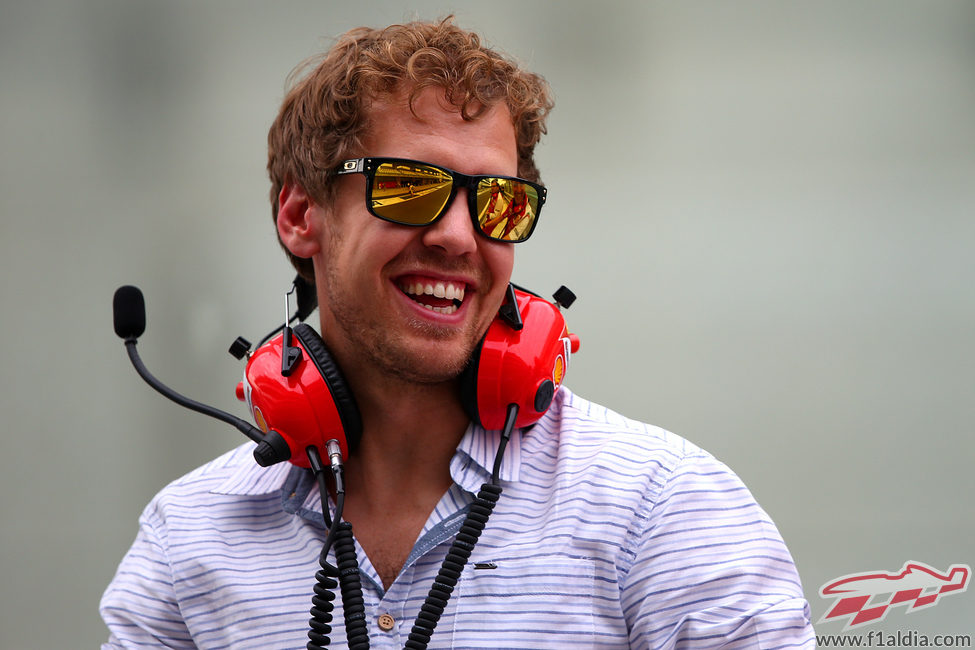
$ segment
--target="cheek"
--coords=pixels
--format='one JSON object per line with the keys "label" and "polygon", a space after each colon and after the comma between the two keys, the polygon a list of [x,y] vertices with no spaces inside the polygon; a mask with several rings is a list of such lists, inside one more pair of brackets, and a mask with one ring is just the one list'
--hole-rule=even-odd
{"label": "cheek", "polygon": [[488,242],[488,247],[483,254],[492,276],[493,282],[491,290],[494,295],[503,295],[511,276],[514,263],[514,254],[513,245],[509,244]]}
{"label": "cheek", "polygon": [[323,252],[323,263],[332,268],[334,276],[343,278],[344,284],[350,287],[355,287],[355,291],[374,291],[377,285],[383,284],[389,265],[396,260],[408,249],[414,233],[401,227],[397,228],[370,215],[364,215],[354,228],[335,227],[331,229],[322,248]]}

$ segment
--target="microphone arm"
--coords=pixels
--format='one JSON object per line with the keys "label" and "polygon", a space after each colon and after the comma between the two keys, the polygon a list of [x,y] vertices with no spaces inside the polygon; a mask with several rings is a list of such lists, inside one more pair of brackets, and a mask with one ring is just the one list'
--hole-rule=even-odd
{"label": "microphone arm", "polygon": [[[195,401],[180,394],[166,386],[152,375],[144,365],[136,349],[137,339],[145,330],[145,304],[142,292],[136,286],[126,285],[116,290],[113,299],[114,330],[119,337],[123,339],[130,359],[138,374],[153,388],[165,397],[186,408],[232,425],[258,445],[253,454],[256,462],[261,466],[266,467],[291,458],[291,451],[285,438],[279,433],[272,429],[265,434],[247,421],[215,408]],[[236,352],[240,338],[231,348],[231,353],[240,358]]]}
{"label": "microphone arm", "polygon": [[233,426],[256,443],[264,443],[264,434],[254,426],[242,419],[220,410],[193,400],[180,394],[163,384],[150,373],[143,363],[136,348],[137,340],[134,336],[125,339],[125,346],[129,357],[138,374],[153,388],[165,397],[186,408],[222,421]]}

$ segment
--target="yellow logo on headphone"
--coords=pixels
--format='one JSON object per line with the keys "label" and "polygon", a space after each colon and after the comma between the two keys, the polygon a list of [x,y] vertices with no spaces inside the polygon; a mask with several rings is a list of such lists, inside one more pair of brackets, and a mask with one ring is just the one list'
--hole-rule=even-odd
{"label": "yellow logo on headphone", "polygon": [[562,355],[560,355],[556,358],[553,370],[553,380],[556,386],[560,386],[564,377],[565,369],[565,363]]}
{"label": "yellow logo on headphone", "polygon": [[269,428],[261,411],[256,405],[253,410],[254,414],[255,421],[259,429],[264,433],[268,432]]}

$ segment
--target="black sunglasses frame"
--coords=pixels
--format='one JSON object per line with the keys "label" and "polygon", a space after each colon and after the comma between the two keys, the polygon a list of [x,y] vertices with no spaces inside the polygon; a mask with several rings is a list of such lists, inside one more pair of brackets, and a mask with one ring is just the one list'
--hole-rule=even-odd
{"label": "black sunglasses frame", "polygon": [[[400,158],[370,157],[345,160],[334,172],[337,176],[361,173],[367,178],[365,200],[368,211],[374,216],[385,221],[411,227],[423,227],[433,225],[442,218],[452,204],[458,189],[462,187],[468,190],[468,206],[471,219],[476,231],[489,240],[505,243],[519,243],[525,241],[530,237],[538,223],[540,213],[547,197],[547,189],[540,184],[518,177],[498,175],[467,175],[442,166],[416,160]],[[385,163],[398,164],[419,165],[436,169],[443,172],[451,178],[451,188],[450,195],[438,214],[430,221],[418,224],[401,222],[378,214],[372,207],[372,192],[378,168]],[[509,240],[494,238],[482,230],[478,220],[476,190],[481,180],[507,180],[525,184],[535,189],[538,197],[538,203],[530,230],[521,239]]]}

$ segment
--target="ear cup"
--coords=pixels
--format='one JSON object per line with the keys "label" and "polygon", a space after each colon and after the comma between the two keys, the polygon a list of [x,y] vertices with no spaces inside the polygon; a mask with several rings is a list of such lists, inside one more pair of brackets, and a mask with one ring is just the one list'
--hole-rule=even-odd
{"label": "ear cup", "polygon": [[311,466],[306,451],[312,445],[323,453],[327,441],[333,439],[338,441],[344,459],[358,446],[362,433],[361,417],[346,381],[320,337],[309,325],[298,325],[292,332],[292,348],[297,354],[291,371],[286,376],[282,371],[282,358],[285,353],[282,334],[278,334],[249,355],[242,382],[238,387],[238,397],[246,402],[259,429],[277,434],[268,439],[274,447],[274,454],[263,453],[258,462],[264,464],[287,458],[294,464],[303,467]]}
{"label": "ear cup", "polygon": [[562,383],[571,353],[578,349],[578,338],[568,332],[562,314],[556,306],[540,297],[516,289],[515,296],[523,325],[522,329],[515,329],[504,318],[496,318],[490,326],[461,377],[461,401],[469,416],[488,430],[503,428],[509,405],[514,404],[520,409],[515,426],[524,427],[535,423],[544,415]]}
{"label": "ear cup", "polygon": [[334,360],[320,336],[312,327],[304,323],[300,323],[293,328],[293,333],[318,370],[326,384],[334,402],[341,421],[349,451],[354,451],[358,446],[362,433],[361,417],[355,400],[338,365]]}

